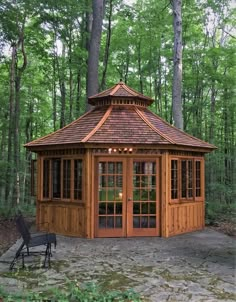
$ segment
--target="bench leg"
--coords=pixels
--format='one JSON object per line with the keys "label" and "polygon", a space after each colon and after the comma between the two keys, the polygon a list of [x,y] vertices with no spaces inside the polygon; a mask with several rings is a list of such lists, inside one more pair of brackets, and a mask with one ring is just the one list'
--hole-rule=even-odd
{"label": "bench leg", "polygon": [[43,267],[45,268],[46,266],[46,262],[48,262],[48,267],[50,267],[50,263],[51,251],[51,245],[52,244],[48,243],[46,248],[44,262]]}
{"label": "bench leg", "polygon": [[13,260],[10,265],[9,270],[12,270],[18,258],[20,257],[21,253],[22,250],[24,246],[24,241],[18,249]]}

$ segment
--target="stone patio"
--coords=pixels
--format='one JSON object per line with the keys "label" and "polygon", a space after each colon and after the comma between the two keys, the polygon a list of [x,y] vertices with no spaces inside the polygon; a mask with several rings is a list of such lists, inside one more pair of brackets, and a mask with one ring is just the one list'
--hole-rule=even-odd
{"label": "stone patio", "polygon": [[51,269],[44,269],[40,268],[41,259],[25,258],[27,269],[21,270],[21,260],[18,264],[18,268],[13,274],[7,270],[19,243],[19,239],[0,259],[0,285],[6,290],[12,293],[21,290],[46,290],[53,286],[60,286],[66,283],[68,279],[84,283],[92,281],[109,290],[126,289],[131,288],[138,292],[148,301],[155,301],[159,302],[166,301],[208,301],[236,301],[235,276],[235,239],[210,229],[199,232],[195,232],[166,239],[154,237],[136,238],[109,238],[92,240],[59,236],[56,250],[53,249],[52,265]]}

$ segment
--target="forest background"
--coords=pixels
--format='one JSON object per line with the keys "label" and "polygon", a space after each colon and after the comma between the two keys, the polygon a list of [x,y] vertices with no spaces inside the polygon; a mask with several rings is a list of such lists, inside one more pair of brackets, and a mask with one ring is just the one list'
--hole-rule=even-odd
{"label": "forest background", "polygon": [[[23,147],[25,143],[56,130],[81,116],[86,111],[88,90],[88,55],[92,22],[92,0],[87,0],[0,0],[0,190],[0,213],[10,213],[18,201],[22,208],[33,208],[35,201],[31,194],[31,162],[35,156]],[[206,184],[207,218],[210,222],[226,214],[232,214],[235,207],[236,189],[236,105],[235,94],[236,70],[235,51],[236,47],[235,18],[235,8],[230,0],[183,0],[182,7],[183,63],[182,98],[184,131],[217,146],[217,150],[206,156]],[[154,103],[150,109],[169,122],[173,123],[172,101],[173,55],[174,34],[173,29],[173,14],[169,0],[107,0],[105,3],[99,60],[99,72],[98,91],[103,90],[122,80],[133,88],[154,99]]]}

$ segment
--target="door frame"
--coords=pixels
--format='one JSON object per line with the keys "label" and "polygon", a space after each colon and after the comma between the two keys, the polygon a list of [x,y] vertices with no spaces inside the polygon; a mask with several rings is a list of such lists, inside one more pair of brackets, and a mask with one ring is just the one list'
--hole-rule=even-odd
{"label": "door frame", "polygon": [[[132,155],[134,154],[126,156],[118,155],[98,155],[94,156],[94,190],[93,194],[94,206],[94,233],[95,237],[124,237],[147,236],[160,236],[161,232],[161,165],[161,155]],[[132,181],[133,177],[133,172],[132,165],[135,160],[145,161],[146,160],[148,161],[155,160],[156,164],[156,177],[157,175],[156,184],[156,219],[157,227],[152,229],[151,228],[141,229],[136,229],[132,232],[133,228],[131,227],[132,221],[128,221],[133,217],[132,206],[129,206],[128,197],[133,195],[132,192],[133,185]],[[98,205],[99,183],[98,174],[99,176],[98,165],[99,161],[114,162],[123,162],[123,197],[122,195],[123,210],[122,214],[123,220],[122,225],[122,229],[109,229],[109,236],[107,229],[99,229],[98,222]],[[147,230],[149,231],[147,235]]]}

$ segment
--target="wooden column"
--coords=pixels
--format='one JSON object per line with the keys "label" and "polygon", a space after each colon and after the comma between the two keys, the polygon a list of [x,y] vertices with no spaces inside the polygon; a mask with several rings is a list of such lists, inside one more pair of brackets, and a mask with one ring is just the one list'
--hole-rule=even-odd
{"label": "wooden column", "polygon": [[92,162],[92,153],[90,149],[87,149],[85,159],[85,169],[84,173],[85,177],[85,195],[84,193],[86,208],[86,216],[85,214],[86,226],[85,233],[87,238],[93,238],[94,236],[94,217],[92,216],[94,211],[91,209],[93,208],[92,204],[93,180],[93,176],[92,169],[93,171]]}
{"label": "wooden column", "polygon": [[161,176],[161,236],[164,237],[168,237],[169,235],[169,223],[168,219],[169,215],[168,213],[169,209],[169,163],[168,165],[169,160],[169,156],[167,151],[162,155],[161,164],[161,172],[160,170]]}
{"label": "wooden column", "polygon": [[36,224],[39,225],[40,223],[40,205],[39,203],[42,198],[42,179],[42,172],[43,167],[42,162],[42,157],[39,155],[37,155],[37,185],[36,202]]}

